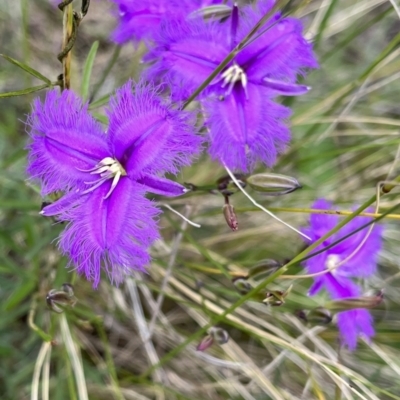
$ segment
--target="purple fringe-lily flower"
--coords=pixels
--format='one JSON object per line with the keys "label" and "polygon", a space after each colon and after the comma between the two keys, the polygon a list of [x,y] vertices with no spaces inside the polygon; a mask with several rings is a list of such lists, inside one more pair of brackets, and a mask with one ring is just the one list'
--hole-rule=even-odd
{"label": "purple fringe-lily flower", "polygon": [[112,99],[108,110],[109,126],[106,134],[101,126],[88,112],[88,107],[69,89],[60,94],[55,90],[49,91],[43,104],[36,98],[28,121],[32,142],[29,146],[29,162],[27,171],[31,178],[41,183],[43,196],[60,190],[64,195],[59,200],[43,209],[43,216],[54,216],[69,223],[60,238],[59,247],[70,259],[70,263],[96,287],[100,280],[100,272],[103,267],[112,282],[118,285],[131,270],[143,270],[150,260],[148,248],[159,235],[156,218],[160,212],[153,202],[144,197],[146,192],[167,196],[179,196],[187,191],[182,185],[162,177],[166,173],[176,174],[182,166],[189,164],[193,155],[198,152],[201,140],[195,133],[195,118],[189,113],[173,109],[169,103],[160,98],[154,88],[140,84],[132,91],[132,82],[127,82]]}
{"label": "purple fringe-lily flower", "polygon": [[[203,92],[200,97],[206,116],[206,123],[209,129],[210,155],[232,169],[247,171],[252,169],[256,161],[260,160],[270,167],[276,162],[277,154],[284,150],[290,138],[289,130],[284,122],[290,115],[291,110],[270,100],[278,95],[292,96],[304,94],[309,90],[307,86],[296,84],[298,74],[304,74],[305,68],[314,68],[318,66],[309,43],[302,37],[302,24],[298,19],[289,17],[283,19],[280,13],[275,13],[259,30],[230,63]],[[271,8],[275,1],[265,0],[258,3],[256,7],[246,6],[239,11],[236,5],[227,21],[180,20],[165,22],[157,38],[155,47],[151,50],[144,60],[153,63],[145,72],[148,78],[168,82],[181,99],[187,97],[204,82],[204,81]]]}
{"label": "purple fringe-lily flower", "polygon": [[222,0],[128,0],[112,0],[118,8],[119,12],[119,23],[112,35],[112,40],[120,44],[124,43],[131,40],[135,42],[145,39],[152,39],[157,33],[163,20],[169,19],[180,20],[186,18],[195,11],[211,5],[222,3]]}
{"label": "purple fringe-lily flower", "polygon": [[[345,260],[343,264],[329,272],[314,278],[314,283],[309,291],[309,295],[315,295],[324,287],[333,299],[341,299],[361,296],[361,288],[350,278],[365,278],[375,274],[378,258],[378,254],[382,245],[382,226],[374,226],[366,241],[365,238],[368,228],[362,230],[329,249],[306,261],[307,272],[313,274],[327,270]],[[355,350],[357,343],[357,338],[360,334],[369,339],[374,335],[372,315],[365,309],[354,309],[338,313],[338,325],[343,343],[347,345],[350,350]],[[337,215],[313,214],[310,218],[310,226],[302,231],[314,241],[318,240],[339,223]],[[316,250],[327,246],[357,229],[369,221],[369,217],[356,217],[338,232],[326,240]],[[332,210],[332,204],[321,198],[313,204],[312,209]]]}

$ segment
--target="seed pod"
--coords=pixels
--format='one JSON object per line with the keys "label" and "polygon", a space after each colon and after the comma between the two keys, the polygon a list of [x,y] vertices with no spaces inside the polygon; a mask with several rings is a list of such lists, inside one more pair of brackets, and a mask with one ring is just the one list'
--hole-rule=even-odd
{"label": "seed pod", "polygon": [[202,17],[206,19],[212,18],[216,18],[221,19],[228,17],[231,13],[232,12],[232,8],[224,4],[220,4],[222,5],[213,5],[201,8],[189,14],[189,18],[195,18]]}
{"label": "seed pod", "polygon": [[285,303],[285,299],[291,291],[293,286],[294,285],[290,285],[290,287],[285,291],[279,291],[279,290],[267,292],[265,298],[262,302],[267,305],[274,306],[280,306],[284,304]]}
{"label": "seed pod", "polygon": [[288,176],[279,174],[269,173],[261,173],[253,175],[247,178],[247,182],[251,188],[266,195],[273,196],[277,196],[287,194],[292,192],[302,187],[295,178]]}
{"label": "seed pod", "polygon": [[271,259],[264,259],[259,262],[249,269],[249,271],[248,276],[254,278],[264,278],[269,275],[273,273],[278,269],[282,266],[281,265],[278,261]]}
{"label": "seed pod", "polygon": [[50,290],[46,296],[46,302],[49,308],[53,311],[57,313],[63,313],[63,307],[69,306],[73,307],[76,303],[76,297],[75,299],[72,285],[68,284],[62,284],[62,290],[59,291],[55,289]]}

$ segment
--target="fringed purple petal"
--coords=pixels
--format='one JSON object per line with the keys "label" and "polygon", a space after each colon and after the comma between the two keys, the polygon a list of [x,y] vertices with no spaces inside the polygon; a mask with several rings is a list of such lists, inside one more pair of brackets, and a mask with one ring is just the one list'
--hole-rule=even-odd
{"label": "fringed purple petal", "polygon": [[105,135],[101,126],[87,111],[87,105],[83,105],[81,101],[72,91],[66,90],[61,94],[55,89],[47,93],[44,104],[38,99],[34,100],[33,110],[27,122],[31,129],[29,133],[32,140],[28,147],[29,155],[27,171],[31,178],[41,181],[43,195],[56,191],[67,190],[71,187],[82,187],[85,181],[96,179],[81,170],[90,169],[102,159],[110,155]]}
{"label": "fringed purple petal", "polygon": [[111,39],[120,44],[130,40],[137,41],[144,39],[153,39],[157,34],[160,28],[160,25],[163,20],[183,20],[188,17],[190,13],[201,8],[214,4],[222,3],[222,0],[123,0],[112,0],[118,7],[118,13],[119,24],[113,33]]}
{"label": "fringed purple petal", "polygon": [[373,319],[369,311],[364,309],[355,309],[338,313],[337,317],[337,321],[341,336],[342,343],[348,346],[349,350],[354,351],[357,346],[357,340],[358,336],[362,335],[368,340],[374,336],[375,332],[373,326]]}
{"label": "fringed purple petal", "polygon": [[215,99],[204,103],[207,116],[207,123],[210,133],[210,153],[213,159],[218,159],[232,169],[244,171],[252,170],[257,160],[261,161],[269,167],[274,165],[277,155],[284,150],[290,138],[289,131],[282,121],[288,117],[290,113],[288,109],[269,100],[266,89],[252,84],[248,84],[246,94],[240,86],[236,85],[230,95],[226,96],[223,100]]}
{"label": "fringed purple petal", "polygon": [[108,114],[110,119],[109,136],[110,144],[113,148],[115,156],[121,161],[130,177],[136,179],[148,174],[177,173],[182,166],[189,165],[193,156],[199,152],[202,139],[196,134],[195,117],[193,113],[172,109],[170,104],[163,100],[153,88],[139,83],[135,89],[135,93],[132,93],[132,83],[129,82],[117,91],[116,95],[111,101]]}
{"label": "fringed purple petal", "polygon": [[146,175],[141,177],[141,178],[137,180],[140,184],[144,185],[146,191],[156,194],[170,197],[174,197],[182,195],[187,192],[186,188],[178,183],[165,178],[158,177],[153,175]]}
{"label": "fringed purple petal", "polygon": [[99,284],[101,268],[106,271],[112,283],[119,284],[133,270],[144,271],[146,266],[150,261],[148,248],[158,236],[157,224],[155,218],[160,212],[145,196],[142,187],[127,178],[122,178],[109,198],[104,198],[110,189],[111,181],[106,182],[96,190],[89,194],[81,204],[68,212],[68,217],[71,222],[61,236],[60,247],[64,254],[68,255],[72,264],[80,274],[85,275],[88,280],[93,282],[94,288]]}
{"label": "fringed purple petal", "polygon": [[47,206],[43,208],[40,214],[47,217],[51,216],[60,215],[66,216],[69,212],[76,204],[80,202],[82,195],[82,190],[77,189],[66,194],[58,200]]}
{"label": "fringed purple petal", "polygon": [[[246,71],[250,79],[254,81],[259,81],[266,76],[271,78],[289,80],[291,83],[295,81],[297,74],[301,73],[306,68],[317,68],[318,66],[313,53],[311,44],[306,41],[302,35],[302,25],[300,21],[294,18],[281,18],[281,14],[275,14],[267,23],[262,26],[256,34],[257,39],[251,41],[237,57],[237,61]],[[260,2],[256,8],[249,6],[243,8],[243,16],[241,20],[240,31],[240,37],[246,36],[249,32],[260,19],[264,15],[268,12],[272,4],[269,0],[268,2]]]}
{"label": "fringed purple petal", "polygon": [[118,6],[119,12],[119,25],[112,34],[112,40],[120,44],[124,43],[130,40],[138,41],[144,38],[151,37],[158,28],[162,19],[168,8],[168,2],[164,0],[143,0],[139,1],[125,0],[112,0]]}
{"label": "fringed purple petal", "polygon": [[182,95],[189,95],[206,79],[230,51],[230,42],[229,27],[225,24],[213,22],[206,22],[201,19],[186,21],[173,21],[163,25],[156,39],[156,45],[144,59],[152,64],[145,70],[145,78],[151,81],[168,83]]}

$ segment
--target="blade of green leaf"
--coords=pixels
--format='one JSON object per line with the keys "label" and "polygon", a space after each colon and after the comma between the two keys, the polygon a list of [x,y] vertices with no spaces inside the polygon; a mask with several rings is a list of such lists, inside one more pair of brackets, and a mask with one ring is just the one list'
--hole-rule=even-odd
{"label": "blade of green leaf", "polygon": [[36,70],[27,65],[16,60],[4,54],[0,54],[0,56],[1,56],[11,63],[24,70],[33,76],[45,82],[50,85],[51,84],[51,80],[46,77]]}
{"label": "blade of green leaf", "polygon": [[19,96],[24,95],[38,91],[53,86],[50,84],[45,84],[37,86],[36,86],[24,89],[17,91],[2,93],[0,93],[0,98],[4,98],[8,97]]}
{"label": "blade of green leaf", "polygon": [[28,297],[31,292],[35,289],[37,283],[36,281],[32,279],[21,283],[4,303],[3,306],[3,310],[7,311],[10,310],[19,304],[26,298]]}
{"label": "blade of green leaf", "polygon": [[90,80],[92,70],[96,54],[99,46],[99,42],[95,41],[92,46],[86,59],[83,72],[82,87],[81,94],[84,101],[88,99]]}

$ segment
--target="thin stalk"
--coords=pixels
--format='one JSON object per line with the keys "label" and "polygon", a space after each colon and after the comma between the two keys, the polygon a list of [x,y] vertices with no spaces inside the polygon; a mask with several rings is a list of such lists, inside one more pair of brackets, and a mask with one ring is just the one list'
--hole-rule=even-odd
{"label": "thin stalk", "polygon": [[[71,3],[64,7],[63,14],[63,49],[66,48],[72,36],[73,30],[73,20],[74,22],[72,1]],[[62,61],[63,67],[63,89],[70,89],[71,71],[71,64],[72,54],[70,50],[65,56]]]}

